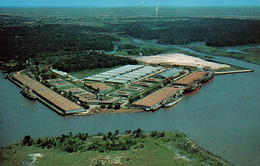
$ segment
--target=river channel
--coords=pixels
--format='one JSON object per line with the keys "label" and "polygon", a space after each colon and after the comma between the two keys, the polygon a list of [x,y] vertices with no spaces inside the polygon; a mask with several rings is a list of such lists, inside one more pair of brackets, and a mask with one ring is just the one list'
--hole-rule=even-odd
{"label": "river channel", "polygon": [[74,133],[82,132],[92,134],[100,132],[106,133],[118,129],[122,132],[126,130],[133,130],[140,128],[148,132],[153,130],[164,131],[179,131],[184,133],[206,149],[218,155],[239,166],[253,166],[260,165],[260,90],[259,86],[260,80],[260,66],[253,64],[229,58],[215,57],[215,60],[255,70],[254,72],[216,76],[212,82],[207,83],[197,92],[184,98],[181,102],[174,106],[166,109],[162,108],[155,112],[148,112],[132,114],[106,114],[90,116],[66,116],[64,117],[59,115],[38,101],[31,101],[21,95],[18,87],[5,78],[0,73],[0,145],[5,146],[16,142],[22,140],[25,135],[29,134],[34,137],[58,136],[71,131]]}

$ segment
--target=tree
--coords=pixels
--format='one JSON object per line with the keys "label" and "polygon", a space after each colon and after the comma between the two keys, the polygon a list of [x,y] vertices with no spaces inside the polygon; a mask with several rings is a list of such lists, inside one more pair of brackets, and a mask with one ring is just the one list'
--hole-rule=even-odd
{"label": "tree", "polygon": [[105,104],[101,104],[101,108],[105,109],[106,107],[106,105]]}
{"label": "tree", "polygon": [[107,108],[110,109],[114,108],[113,107],[112,103],[111,105],[110,103]]}
{"label": "tree", "polygon": [[110,131],[108,134],[108,138],[111,139],[113,136],[112,132]]}
{"label": "tree", "polygon": [[25,145],[30,143],[31,141],[31,136],[30,135],[26,135],[23,140],[22,145]]}
{"label": "tree", "polygon": [[131,134],[131,130],[126,130],[125,133],[127,134]]}
{"label": "tree", "polygon": [[103,138],[102,139],[106,141],[107,140],[107,136],[104,134],[103,133]]}
{"label": "tree", "polygon": [[118,103],[117,103],[114,108],[116,109],[120,109],[121,105]]}
{"label": "tree", "polygon": [[149,135],[152,137],[156,137],[157,135],[157,131],[151,131],[153,132]]}
{"label": "tree", "polygon": [[119,134],[119,130],[118,129],[115,131],[115,135],[118,135]]}

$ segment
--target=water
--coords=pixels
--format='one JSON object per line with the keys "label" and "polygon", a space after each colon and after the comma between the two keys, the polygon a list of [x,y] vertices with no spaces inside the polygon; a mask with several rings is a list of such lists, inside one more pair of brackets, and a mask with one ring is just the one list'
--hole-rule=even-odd
{"label": "water", "polygon": [[140,128],[146,131],[151,131],[155,130],[164,131],[180,131],[186,134],[194,140],[201,146],[237,165],[242,166],[246,165],[249,166],[260,165],[260,90],[259,86],[260,78],[260,66],[228,58],[220,57],[215,57],[215,60],[237,65],[255,70],[255,72],[249,73],[233,74],[220,76],[216,76],[213,81],[204,85],[198,92],[186,97],[179,103],[171,108],[161,109],[153,113],[149,112],[130,114],[106,114],[82,117],[74,116],[68,116],[64,117],[60,116],[38,101],[31,101],[24,97],[19,93],[20,89],[9,81],[0,74],[0,144],[3,146],[22,140],[25,135],[29,134],[34,137],[57,136],[71,131],[74,133],[82,132],[92,134],[100,132],[106,133],[118,129],[122,132],[129,129],[133,130]]}

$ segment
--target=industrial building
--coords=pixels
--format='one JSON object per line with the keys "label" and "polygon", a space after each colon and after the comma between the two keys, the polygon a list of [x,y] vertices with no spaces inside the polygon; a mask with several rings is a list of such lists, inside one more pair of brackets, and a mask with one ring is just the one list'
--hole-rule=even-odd
{"label": "industrial building", "polygon": [[43,85],[37,81],[32,79],[27,76],[23,75],[17,75],[19,76],[14,76],[14,79],[19,82],[25,86],[29,87],[34,93],[38,95],[38,99],[43,99],[47,105],[51,104],[54,109],[59,113],[64,114],[69,114],[73,113],[80,112],[84,111],[84,108],[69,100],[57,93],[52,90],[51,90]]}
{"label": "industrial building", "polygon": [[97,91],[102,92],[107,92],[113,89],[112,88],[112,87],[106,85],[102,83],[86,83],[85,85],[90,88]]}
{"label": "industrial building", "polygon": [[207,74],[204,72],[194,72],[180,79],[173,83],[176,85],[182,85],[187,86],[196,81],[200,79],[205,75]]}
{"label": "industrial building", "polygon": [[172,68],[174,69],[167,70],[161,73],[158,74],[158,76],[157,74],[155,78],[164,79],[168,79],[169,78],[178,76],[181,72],[182,70],[176,68]]}
{"label": "industrial building", "polygon": [[183,89],[181,89],[177,87],[165,87],[149,95],[138,101],[132,104],[135,106],[142,108],[146,110],[154,110],[158,108],[164,104],[170,99],[177,93],[178,93]]}
{"label": "industrial building", "polygon": [[98,74],[88,77],[85,78],[85,80],[90,81],[104,82],[108,83],[123,84],[128,84],[135,81],[148,76],[152,74],[163,70],[162,67],[145,66],[141,65],[128,65],[121,67]]}
{"label": "industrial building", "polygon": [[73,95],[80,94],[88,92],[87,91],[81,88],[71,88],[69,89],[65,89],[65,92],[69,94]]}

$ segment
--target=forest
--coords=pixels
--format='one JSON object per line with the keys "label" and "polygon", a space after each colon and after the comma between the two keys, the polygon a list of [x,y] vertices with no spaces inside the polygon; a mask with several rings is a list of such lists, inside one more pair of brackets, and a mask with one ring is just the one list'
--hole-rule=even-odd
{"label": "forest", "polygon": [[132,37],[146,40],[150,40],[157,39],[159,44],[178,44],[176,45],[188,44],[192,42],[205,41],[208,46],[215,46],[219,47],[226,46],[232,46],[252,44],[260,44],[260,20],[249,20],[233,19],[211,18],[180,18],[176,21],[153,21],[128,23],[121,25],[120,29]]}
{"label": "forest", "polygon": [[[47,24],[40,26],[22,26],[4,27],[0,33],[0,61],[25,63],[28,59],[36,65],[41,64],[53,64],[54,67],[65,71],[77,71],[85,69],[91,69],[112,67],[114,66],[130,64],[136,64],[137,62],[128,58],[119,57],[106,55],[103,51],[112,51],[114,47],[113,41],[119,41],[119,39],[108,34],[101,33],[99,28],[93,28],[85,26],[71,25],[51,25]],[[98,29],[99,33],[95,33]],[[100,50],[98,51],[92,51],[94,50]]]}
{"label": "forest", "polygon": [[15,65],[11,65],[12,70],[18,70],[25,67],[25,62],[29,61],[33,64],[53,64],[54,67],[69,72],[90,69],[104,68],[128,64],[137,64],[135,60],[111,55],[117,46],[119,51],[123,51],[127,55],[137,55],[141,52],[145,55],[154,55],[166,52],[168,50],[153,47],[145,48],[133,42],[129,44],[122,41],[122,37],[130,39],[135,38],[143,40],[150,40],[158,44],[184,45],[194,42],[205,42],[207,46],[217,47],[256,44],[260,44],[260,21],[256,19],[249,19],[206,17],[180,17],[167,15],[158,17],[144,16],[133,17],[126,14],[123,16],[114,14],[115,9],[111,9],[112,15],[100,15],[100,11],[96,10],[87,17],[85,11],[78,15],[74,15],[68,11],[74,10],[61,10],[64,15],[58,16],[54,11],[50,10],[49,17],[40,12],[48,9],[40,9],[36,12],[23,11],[29,15],[21,13],[20,15],[4,14],[0,15],[0,57],[1,69],[5,71],[4,63],[8,62]]}

